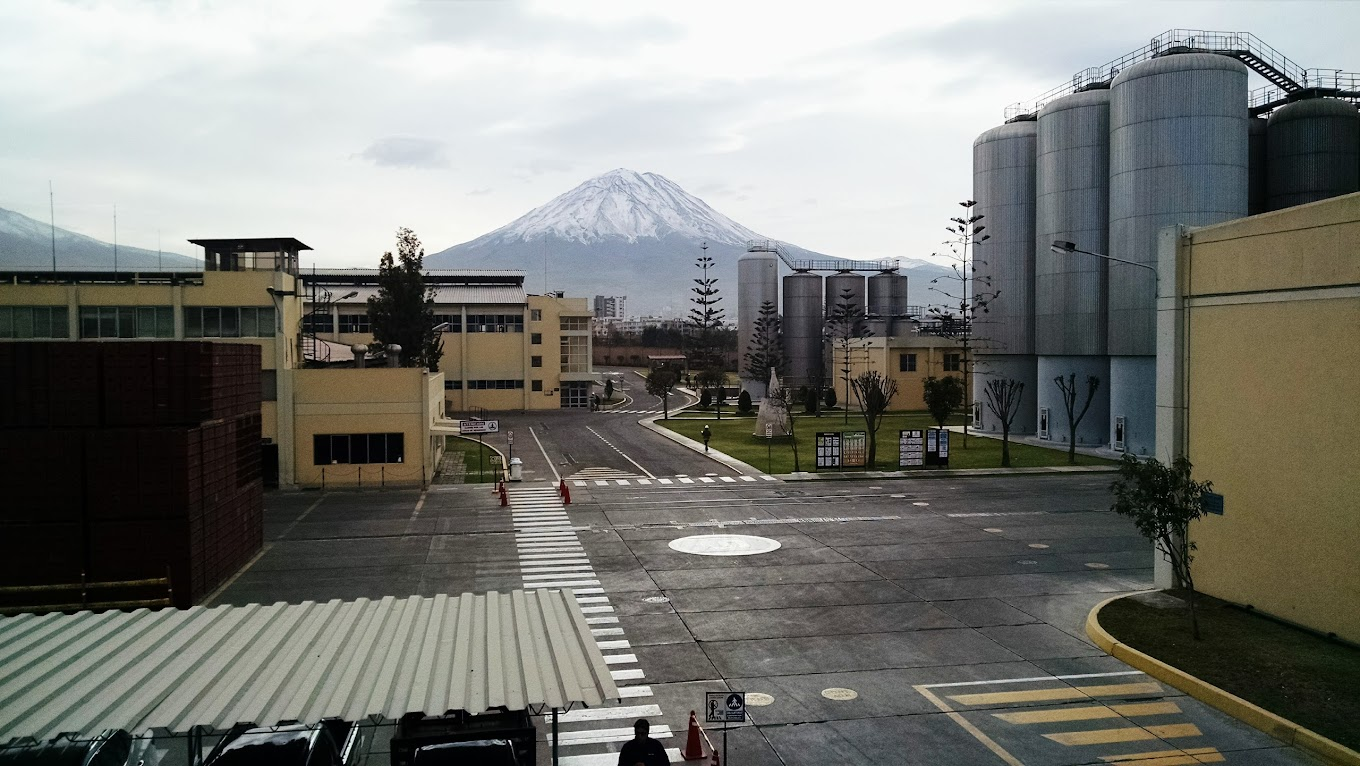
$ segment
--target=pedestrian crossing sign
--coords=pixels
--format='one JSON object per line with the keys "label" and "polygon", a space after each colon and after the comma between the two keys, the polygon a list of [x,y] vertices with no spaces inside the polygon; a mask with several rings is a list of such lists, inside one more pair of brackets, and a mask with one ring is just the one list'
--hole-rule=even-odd
{"label": "pedestrian crossing sign", "polygon": [[705,709],[705,723],[739,723],[745,721],[746,711],[745,692],[706,692]]}

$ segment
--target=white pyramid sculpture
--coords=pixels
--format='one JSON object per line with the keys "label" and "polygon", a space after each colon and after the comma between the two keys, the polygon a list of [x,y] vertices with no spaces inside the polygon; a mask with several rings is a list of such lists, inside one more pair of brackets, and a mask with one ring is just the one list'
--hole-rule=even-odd
{"label": "white pyramid sculpture", "polygon": [[771,433],[777,436],[788,436],[787,421],[780,395],[781,385],[774,370],[772,369],[765,396],[761,400],[756,421],[756,428],[753,435],[762,438],[766,436],[768,426]]}

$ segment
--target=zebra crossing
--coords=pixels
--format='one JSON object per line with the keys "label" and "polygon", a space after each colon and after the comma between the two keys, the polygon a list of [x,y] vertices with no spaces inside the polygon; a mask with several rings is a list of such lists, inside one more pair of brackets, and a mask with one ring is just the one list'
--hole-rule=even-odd
{"label": "zebra crossing", "polygon": [[600,412],[607,414],[658,414],[664,411],[661,409],[611,409],[609,410],[601,410]]}
{"label": "zebra crossing", "polygon": [[567,477],[573,487],[637,486],[658,488],[711,485],[719,486],[740,485],[764,482],[776,482],[780,480],[771,475],[709,476],[683,476],[650,478],[606,468],[589,468]]}
{"label": "zebra crossing", "polygon": [[[577,710],[559,715],[559,747],[566,753],[558,761],[563,766],[611,766],[617,762],[620,744],[634,736],[630,723],[638,718],[659,718],[663,714],[659,705],[646,701],[654,695],[640,667],[609,600],[570,521],[555,487],[528,485],[507,490],[519,560],[520,577],[525,588],[571,588],[624,700],[617,706]],[[668,745],[685,734],[665,725],[653,725],[650,735]],[[665,748],[671,763],[682,762],[679,747]],[[545,747],[553,746],[552,733],[545,736]]]}

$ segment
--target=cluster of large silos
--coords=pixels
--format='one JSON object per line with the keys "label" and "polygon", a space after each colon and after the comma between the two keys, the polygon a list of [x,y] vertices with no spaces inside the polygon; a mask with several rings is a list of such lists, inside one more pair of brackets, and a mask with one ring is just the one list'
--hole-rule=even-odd
{"label": "cluster of large silos", "polygon": [[[1076,435],[1079,445],[1111,447],[1148,455],[1154,448],[1157,274],[1156,267],[1159,231],[1175,225],[1202,226],[1360,190],[1360,116],[1354,104],[1331,98],[1303,99],[1277,109],[1267,121],[1248,115],[1248,67],[1232,56],[1194,52],[1157,57],[1126,67],[1104,87],[1072,93],[981,135],[974,144],[974,195],[991,239],[977,246],[974,293],[997,292],[987,314],[976,317],[975,402],[985,401],[981,391],[991,377],[1013,378],[1025,383],[1025,394],[1011,432],[1030,435],[1047,425],[1049,439],[1067,440],[1067,414],[1054,378],[1076,375],[1081,408],[1087,375],[1099,378],[1101,385]],[[1130,262],[1122,263],[1049,249],[1055,241],[1073,242],[1077,248]],[[984,405],[979,430],[1000,432],[1000,422]]]}

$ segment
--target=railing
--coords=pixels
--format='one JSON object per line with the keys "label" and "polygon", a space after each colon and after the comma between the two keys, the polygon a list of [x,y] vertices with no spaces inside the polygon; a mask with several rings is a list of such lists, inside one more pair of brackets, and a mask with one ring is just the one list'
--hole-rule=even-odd
{"label": "railing", "polygon": [[322,467],[320,471],[320,490],[354,489],[360,491],[364,489],[385,489],[389,486],[396,488],[407,488],[418,486],[425,488],[428,484],[428,479],[424,465],[400,468],[390,467],[384,464],[368,465],[366,473],[364,464],[336,464]]}
{"label": "railing", "polygon": [[[23,603],[0,605],[0,615],[78,611],[94,609],[153,609],[170,607],[173,603],[173,591],[168,567],[166,577],[119,581],[90,582],[82,571],[80,583],[0,587],[0,599]],[[165,598],[99,599],[95,597],[99,592],[137,591],[143,589],[159,592],[164,588]]]}
{"label": "railing", "polygon": [[1251,33],[1180,29],[1173,29],[1153,37],[1149,44],[1098,67],[1087,68],[1074,74],[1070,81],[1054,88],[1028,101],[1017,102],[1006,107],[1004,114],[1007,120],[1037,113],[1046,103],[1072,93],[1108,86],[1121,70],[1142,61],[1171,53],[1202,52],[1233,56],[1243,61],[1272,82],[1274,86],[1288,93],[1308,86],[1309,73],[1335,70],[1305,70]]}
{"label": "railing", "polygon": [[[1360,103],[1360,73],[1352,73],[1329,69],[1307,69],[1301,90],[1310,91],[1319,96],[1325,96]],[[1271,83],[1250,91],[1248,102],[1249,110],[1254,116],[1259,116],[1289,102],[1291,92]]]}

